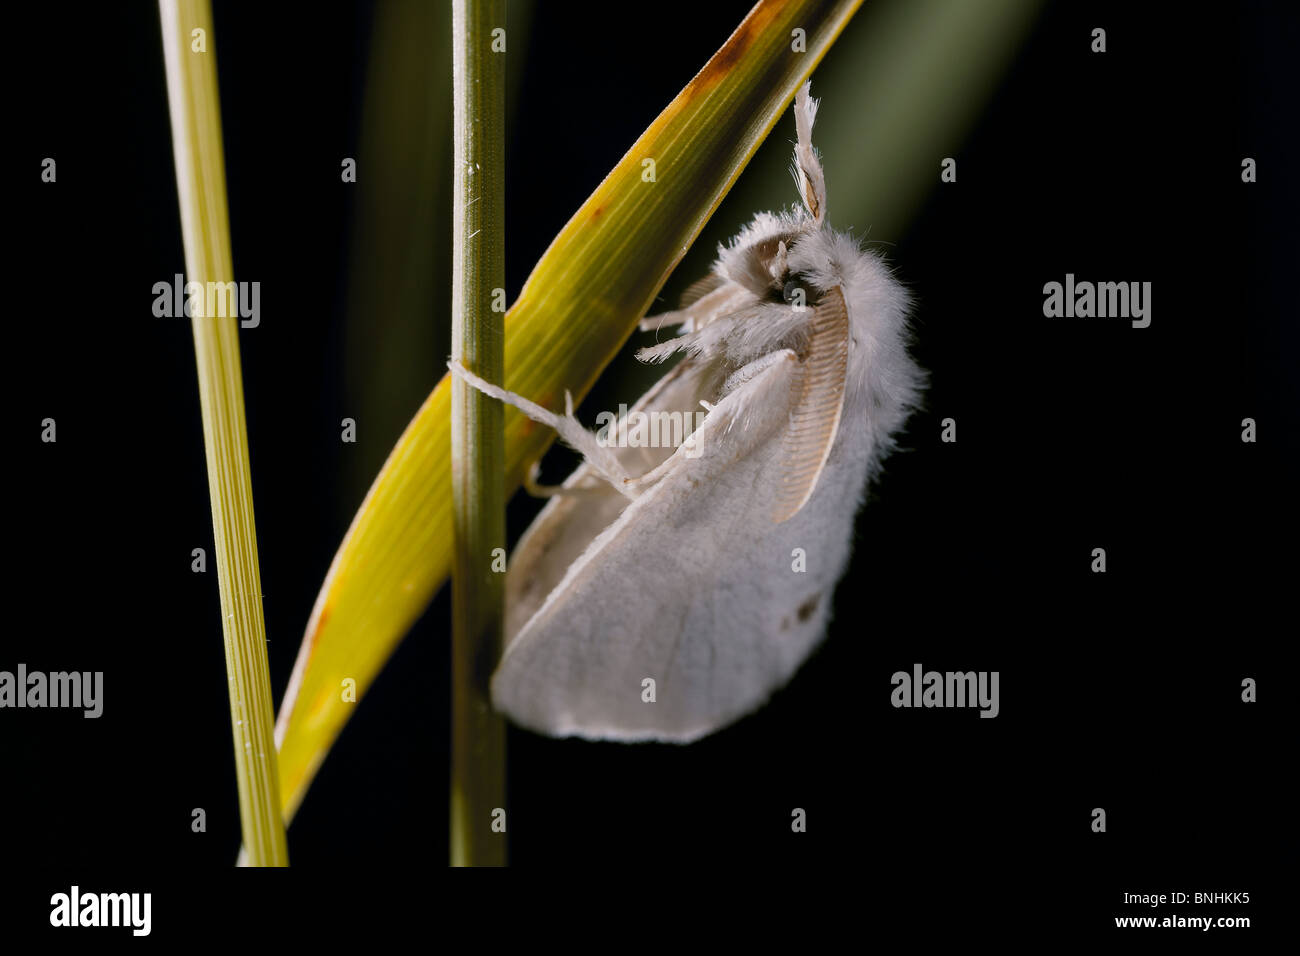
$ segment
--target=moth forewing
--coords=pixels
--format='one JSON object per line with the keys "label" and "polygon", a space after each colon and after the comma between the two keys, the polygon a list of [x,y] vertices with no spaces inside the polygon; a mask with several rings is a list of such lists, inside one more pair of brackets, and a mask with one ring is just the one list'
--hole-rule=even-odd
{"label": "moth forewing", "polygon": [[[775,525],[764,516],[779,492],[773,461],[779,457],[798,361],[790,350],[760,359],[761,371],[721,399],[705,419],[700,438],[703,454],[695,459],[677,448],[662,467],[662,477],[634,500],[568,564],[581,527],[590,532],[578,502],[551,502],[528,534],[507,580],[507,600],[528,587],[528,568],[554,583],[526,620],[508,616],[517,626],[491,684],[494,704],[519,724],[542,733],[602,739],[688,742],[723,726],[759,706],[786,679],[815,639],[820,621],[795,614],[809,588],[826,589],[834,562],[790,583],[798,588],[782,615],[764,603],[785,590],[755,568],[755,554],[789,555],[789,544],[775,533],[799,538],[799,529]],[[658,694],[652,707],[640,697],[644,679],[655,680]],[[782,616],[795,624],[778,641]],[[827,542],[826,551],[833,553],[840,543]],[[752,521],[756,507],[765,518]]]}
{"label": "moth forewing", "polygon": [[[505,640],[507,649],[561,578],[595,538],[618,519],[628,502],[622,490],[614,488],[593,465],[585,461],[562,484],[559,495],[552,497],[522,536],[510,558],[507,579]],[[669,412],[683,414],[697,408],[698,394],[712,389],[709,369],[683,362],[670,370],[633,405],[629,413]],[[619,420],[607,438],[615,444],[609,450],[628,474],[640,474],[654,469],[670,456],[672,449],[621,446],[616,439],[625,422]]]}

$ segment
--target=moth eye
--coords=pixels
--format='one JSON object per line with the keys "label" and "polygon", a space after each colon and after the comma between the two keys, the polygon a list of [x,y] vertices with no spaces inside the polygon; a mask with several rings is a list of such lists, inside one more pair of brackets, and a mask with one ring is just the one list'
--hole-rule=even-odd
{"label": "moth eye", "polygon": [[808,304],[808,285],[804,277],[800,275],[794,275],[784,283],[782,297],[786,303],[796,305],[803,306]]}

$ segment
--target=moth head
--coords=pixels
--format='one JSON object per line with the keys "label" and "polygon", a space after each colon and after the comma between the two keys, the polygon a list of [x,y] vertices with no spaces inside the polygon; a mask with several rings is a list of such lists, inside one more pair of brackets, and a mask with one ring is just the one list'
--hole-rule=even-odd
{"label": "moth head", "polygon": [[743,287],[760,300],[780,302],[783,298],[785,287],[790,280],[789,257],[790,248],[800,235],[798,230],[781,228],[776,231],[758,234],[749,242],[739,247],[729,259],[727,271],[730,279]]}
{"label": "moth head", "polygon": [[794,214],[757,220],[745,243],[731,256],[726,269],[729,278],[747,289],[762,301],[804,306],[812,304],[825,290],[816,290],[806,275],[790,271],[791,248],[802,238],[823,228],[826,215],[826,190],[822,166],[811,142],[811,133],[819,102],[810,98],[810,83],[805,83],[796,93],[794,108],[798,140],[795,147],[792,169],[803,205],[801,210],[796,207]]}

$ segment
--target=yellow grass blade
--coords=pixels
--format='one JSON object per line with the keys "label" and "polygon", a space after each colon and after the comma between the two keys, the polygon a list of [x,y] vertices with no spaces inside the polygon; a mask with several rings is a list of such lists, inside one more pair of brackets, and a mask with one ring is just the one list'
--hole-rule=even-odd
{"label": "yellow grass blade", "polygon": [[[651,305],[653,298],[755,151],[862,0],[765,0],[757,4],[725,44],[654,122],[562,230],[534,270],[506,318],[505,387],[553,408],[562,408],[564,389],[583,397]],[[447,578],[451,562],[450,383],[445,377],[416,414],[373,484],[334,559],[312,613],[277,725],[285,819],[292,818],[313,776],[354,706],[342,698],[343,680],[355,679],[358,696],[367,688],[395,646]],[[528,464],[540,456],[554,436],[508,408],[505,423],[507,492],[518,488]],[[792,50],[795,29],[805,32],[805,51]],[[654,180],[649,182],[645,160],[654,160]]]}

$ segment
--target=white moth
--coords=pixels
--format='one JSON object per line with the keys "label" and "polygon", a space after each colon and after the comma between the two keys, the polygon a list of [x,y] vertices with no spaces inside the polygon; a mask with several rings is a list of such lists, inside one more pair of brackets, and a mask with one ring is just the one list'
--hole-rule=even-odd
{"label": "white moth", "polygon": [[[657,363],[680,351],[686,354],[625,416],[598,436],[581,427],[569,406],[561,417],[454,366],[453,371],[486,393],[519,407],[582,453],[585,461],[559,488],[531,490],[554,495],[515,549],[507,576],[506,649],[490,684],[494,706],[520,725],[543,734],[626,741],[694,741],[755,710],[789,679],[824,635],[835,585],[847,566],[855,517],[866,488],[923,389],[924,374],[906,351],[909,297],[880,259],[829,226],[823,171],[810,139],[817,106],[805,83],[794,100],[797,140],[793,170],[804,205],[779,214],[760,213],[720,254],[709,275],[689,289],[679,310],[642,323],[643,331],[677,324],[680,336],[640,351],[637,357]],[[679,413],[691,421],[702,406],[708,413],[683,446],[665,448],[623,447],[629,419],[638,413]]]}

